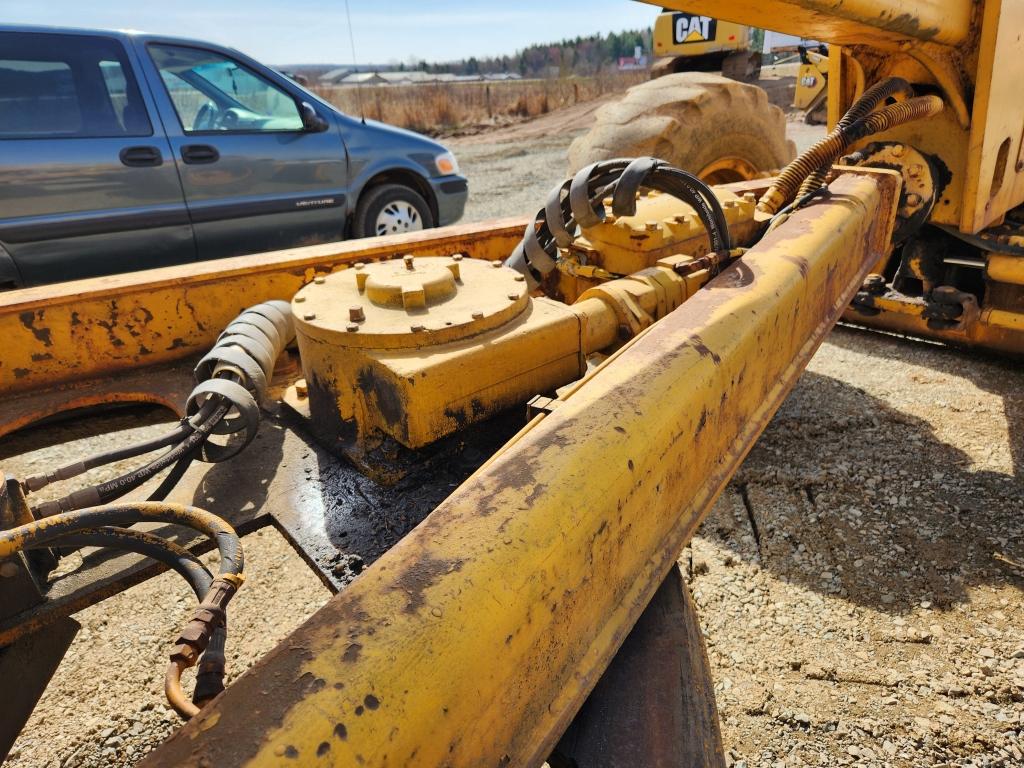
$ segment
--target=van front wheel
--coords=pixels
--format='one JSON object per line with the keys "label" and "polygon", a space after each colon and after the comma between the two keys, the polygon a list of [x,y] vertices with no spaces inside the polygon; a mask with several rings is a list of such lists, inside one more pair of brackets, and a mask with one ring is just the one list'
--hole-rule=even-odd
{"label": "van front wheel", "polygon": [[372,188],[364,193],[357,206],[353,228],[353,233],[356,238],[388,235],[421,230],[434,227],[435,223],[430,207],[420,194],[408,187],[398,184],[385,184]]}

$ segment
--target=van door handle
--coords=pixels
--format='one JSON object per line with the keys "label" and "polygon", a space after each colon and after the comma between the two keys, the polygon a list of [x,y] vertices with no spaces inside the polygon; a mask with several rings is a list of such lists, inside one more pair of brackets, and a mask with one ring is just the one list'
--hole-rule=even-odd
{"label": "van door handle", "polygon": [[219,159],[219,153],[217,149],[210,145],[198,144],[192,145],[185,145],[181,147],[181,155],[184,162],[188,164],[207,164],[215,162]]}
{"label": "van door handle", "polygon": [[133,146],[122,149],[119,154],[119,158],[123,165],[130,167],[145,167],[158,166],[162,165],[163,159],[162,153],[157,147],[149,146]]}

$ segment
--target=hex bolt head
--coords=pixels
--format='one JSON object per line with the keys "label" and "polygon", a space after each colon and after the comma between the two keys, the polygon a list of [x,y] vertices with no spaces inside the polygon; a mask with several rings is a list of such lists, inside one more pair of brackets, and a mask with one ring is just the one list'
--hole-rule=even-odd
{"label": "hex bolt head", "polygon": [[353,322],[361,322],[365,320],[365,313],[362,306],[356,305],[349,307],[349,319]]}
{"label": "hex bolt head", "polygon": [[414,257],[411,255],[406,255],[402,257],[407,270],[414,270]]}
{"label": "hex bolt head", "polygon": [[301,303],[306,301],[306,297],[302,295],[296,295],[293,300],[297,303]]}
{"label": "hex bolt head", "polygon": [[645,221],[645,227],[646,231],[651,232],[657,232],[659,229],[659,225],[657,221]]}
{"label": "hex bolt head", "polygon": [[452,260],[456,262],[460,262],[463,258],[463,254],[455,254],[451,256]]}
{"label": "hex bolt head", "polygon": [[311,321],[316,319],[316,314],[312,312],[308,312],[303,314],[303,319],[307,321]]}
{"label": "hex bolt head", "polygon": [[359,330],[359,326],[357,324],[351,323],[353,324],[348,324],[346,327],[346,331],[349,332],[356,332]]}
{"label": "hex bolt head", "polygon": [[425,326],[418,324],[414,325],[411,325],[409,329],[413,332],[421,332],[425,330]]}
{"label": "hex bolt head", "polygon": [[496,268],[500,268],[502,266],[502,262],[499,260],[493,260],[491,263],[492,267]]}
{"label": "hex bolt head", "polygon": [[525,280],[525,276],[520,274],[517,274],[513,279],[517,282],[524,282]]}
{"label": "hex bolt head", "polygon": [[507,294],[507,298],[512,301],[516,301],[520,298],[520,294],[512,292],[511,292]]}
{"label": "hex bolt head", "polygon": [[313,281],[315,285],[316,284],[319,285],[324,284],[325,280],[325,276],[316,276]]}
{"label": "hex bolt head", "polygon": [[354,264],[354,269],[357,270],[363,270],[365,267],[365,263],[361,262],[358,262]]}
{"label": "hex bolt head", "polygon": [[921,201],[921,197],[915,193],[909,193],[906,197],[906,201],[907,205],[914,206],[918,205]]}
{"label": "hex bolt head", "polygon": [[474,311],[472,314],[472,319],[477,320],[482,320],[484,317],[484,312],[477,310],[479,311]]}

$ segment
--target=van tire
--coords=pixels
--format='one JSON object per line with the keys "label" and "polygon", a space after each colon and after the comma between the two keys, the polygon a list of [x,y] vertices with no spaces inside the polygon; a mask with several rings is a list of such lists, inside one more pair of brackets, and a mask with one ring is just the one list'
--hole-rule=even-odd
{"label": "van tire", "polygon": [[430,206],[418,192],[407,186],[399,184],[383,184],[364,191],[357,206],[353,222],[353,235],[357,238],[379,236],[432,228],[436,226]]}

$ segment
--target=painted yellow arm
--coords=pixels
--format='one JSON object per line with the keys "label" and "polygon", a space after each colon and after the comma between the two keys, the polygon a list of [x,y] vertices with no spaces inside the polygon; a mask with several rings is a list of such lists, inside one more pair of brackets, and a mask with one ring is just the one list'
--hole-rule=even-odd
{"label": "painted yellow arm", "polygon": [[832,186],[832,196],[801,211],[668,317],[653,326],[464,484],[418,527],[147,760],[144,765],[280,765],[287,756],[304,765],[459,766],[539,764],[600,676],[672,563],[889,241],[900,177],[887,171],[843,175]]}

